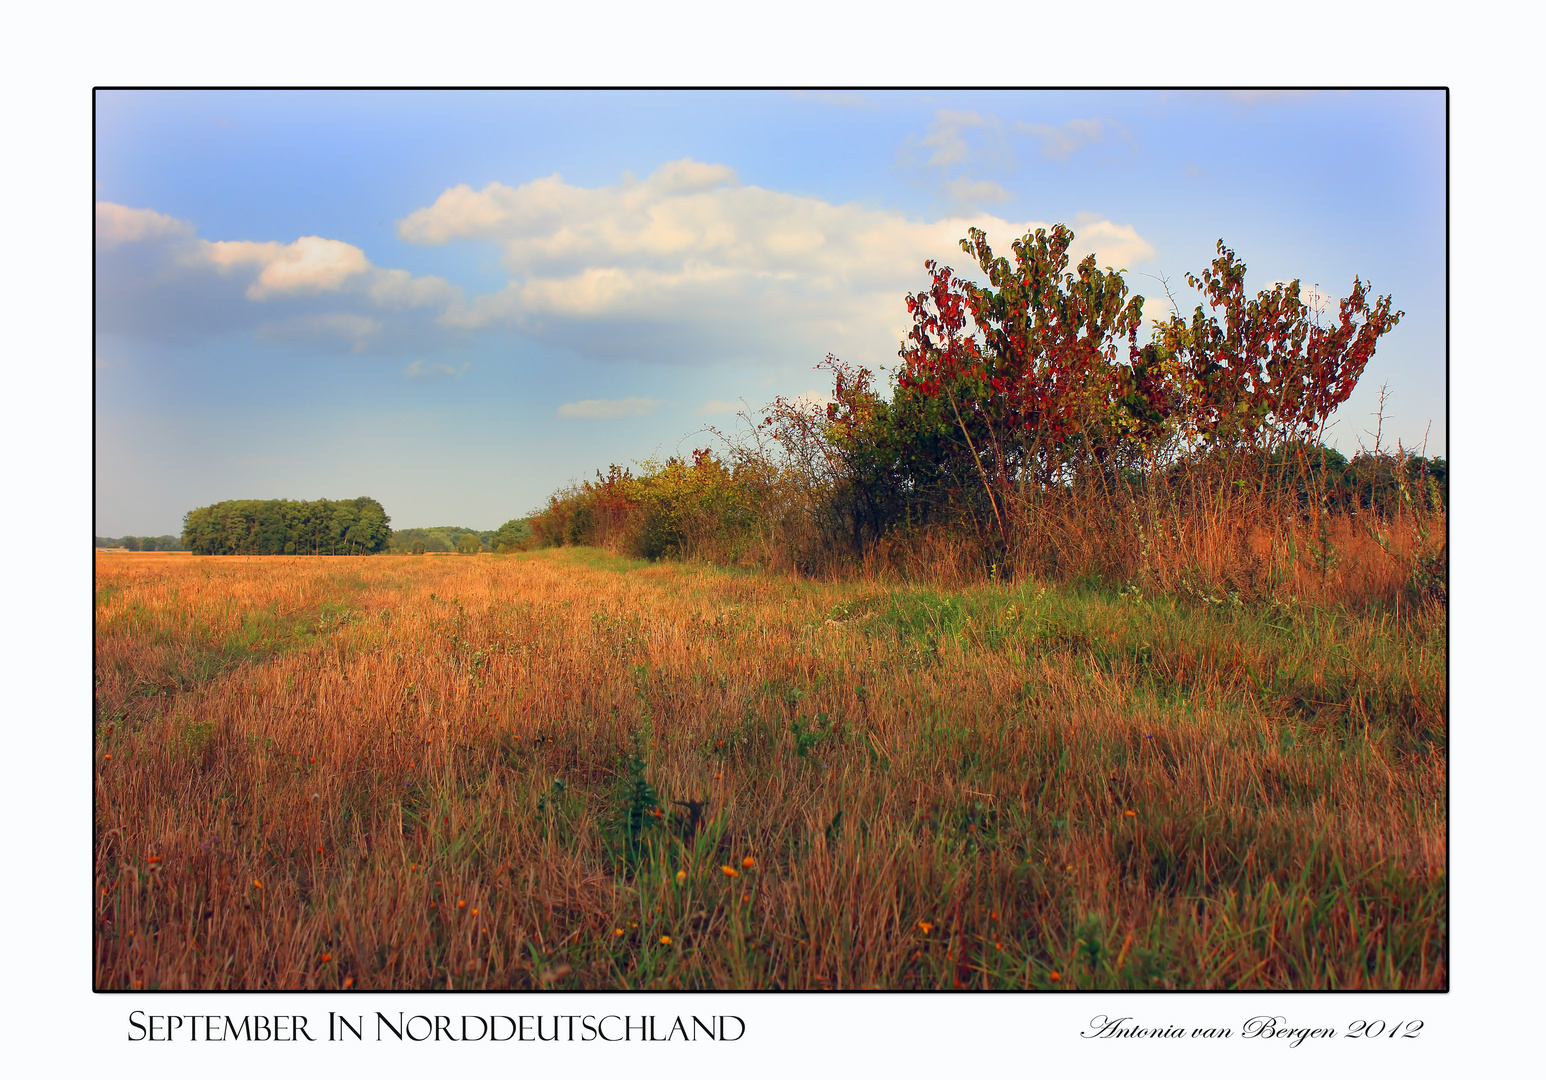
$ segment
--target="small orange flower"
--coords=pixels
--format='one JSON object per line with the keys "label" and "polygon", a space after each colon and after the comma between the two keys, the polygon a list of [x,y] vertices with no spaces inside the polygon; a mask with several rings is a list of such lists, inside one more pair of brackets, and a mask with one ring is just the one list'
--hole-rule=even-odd
{"label": "small orange flower", "polygon": [[1060,981],[1061,977],[1060,973],[1054,970],[1050,974],[1050,981]]}
{"label": "small orange flower", "polygon": [[660,940],[660,944],[663,945],[668,946],[672,944],[672,938],[668,935],[663,935]]}
{"label": "small orange flower", "polygon": [[327,963],[331,962],[333,958],[331,953],[323,953],[321,956],[321,963]]}
{"label": "small orange flower", "polygon": [[932,931],[934,924],[927,921],[919,921],[916,926],[926,935]]}
{"label": "small orange flower", "polygon": [[624,936],[625,932],[622,928],[616,928],[614,932],[615,936],[619,937]]}
{"label": "small orange flower", "polygon": [[685,882],[687,875],[686,870],[678,870],[675,876],[676,883],[680,885]]}
{"label": "small orange flower", "polygon": [[159,863],[161,860],[161,856],[149,856],[146,861],[151,864]]}
{"label": "small orange flower", "polygon": [[261,881],[257,880],[252,881],[253,887],[261,889],[263,888]]}
{"label": "small orange flower", "polygon": [[[722,779],[722,774],[718,773],[715,774],[715,779]],[[108,755],[109,757],[110,759],[110,755]]]}
{"label": "small orange flower", "polygon": [[470,911],[473,916],[477,915],[480,909],[474,908]]}
{"label": "small orange flower", "polygon": [[323,854],[325,849],[321,846],[317,847],[317,854]]}
{"label": "small orange flower", "polygon": [[725,864],[721,869],[724,874],[728,877],[733,878],[740,876],[738,871],[733,867]]}
{"label": "small orange flower", "polygon": [[754,858],[748,855],[742,861],[742,866],[747,869],[751,869],[755,866],[755,862]]}
{"label": "small orange flower", "polygon": [[458,900],[457,905],[458,909],[466,908],[466,904],[465,900]]}
{"label": "small orange flower", "polygon": [[112,759],[112,755],[110,753],[105,755],[105,760],[110,760]]}
{"label": "small orange flower", "polygon": [[1124,812],[1126,817],[1135,817],[1137,813],[1133,810],[1129,809]]}
{"label": "small orange flower", "polygon": [[343,984],[343,989],[348,989],[352,987],[355,981],[354,977],[351,976],[346,978]]}

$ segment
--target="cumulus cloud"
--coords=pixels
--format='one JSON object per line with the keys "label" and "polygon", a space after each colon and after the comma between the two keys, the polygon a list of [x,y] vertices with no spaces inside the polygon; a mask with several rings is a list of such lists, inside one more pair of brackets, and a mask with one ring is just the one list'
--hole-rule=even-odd
{"label": "cumulus cloud", "polygon": [[[685,159],[664,164],[646,178],[593,187],[570,184],[557,174],[520,184],[457,185],[397,222],[401,238],[423,246],[483,241],[498,244],[508,279],[503,286],[473,297],[443,278],[374,265],[365,250],[343,239],[312,235],[292,239],[202,238],[192,224],[153,209],[97,204],[97,327],[102,333],[187,341],[238,330],[287,346],[393,353],[402,363],[480,334],[512,331],[573,354],[607,360],[686,364],[737,361],[805,367],[829,352],[872,366],[890,360],[908,328],[904,294],[925,284],[923,261],[936,258],[970,275],[974,267],[957,243],[974,226],[983,228],[998,249],[1044,223],[963,211],[932,220],[856,203],[841,204],[746,184],[727,166]],[[1134,227],[1091,214],[1076,219],[1075,261],[1092,251],[1102,265],[1129,267],[1153,257],[1153,249]],[[996,183],[956,178],[957,202],[993,203],[1007,195]],[[631,399],[623,413],[585,412],[617,404],[573,403],[567,416],[628,415],[652,399]],[[939,132],[975,130],[982,116],[947,114]],[[425,361],[407,377],[447,377]],[[934,149],[947,158],[955,152],[943,134]]]}
{"label": "cumulus cloud", "polygon": [[121,244],[167,237],[192,238],[193,230],[190,224],[150,209],[139,209],[98,201],[95,205],[95,240],[100,248],[111,249]]}
{"label": "cumulus cloud", "polygon": [[586,419],[607,419],[633,415],[645,415],[657,408],[663,402],[652,398],[629,397],[624,399],[610,400],[588,399],[564,404],[558,408],[557,415],[567,418]]}
{"label": "cumulus cloud", "polygon": [[178,341],[235,329],[252,329],[260,339],[289,344],[344,342],[359,351],[380,337],[412,337],[408,334],[383,335],[383,316],[415,308],[431,308],[436,316],[461,299],[461,292],[441,278],[374,266],[361,248],[348,242],[312,235],[289,242],[200,239],[193,224],[154,210],[98,201],[95,208],[98,326],[102,331]]}
{"label": "cumulus cloud", "polygon": [[254,267],[258,272],[245,291],[249,299],[260,300],[277,295],[339,291],[354,277],[367,273],[372,268],[362,249],[344,242],[310,235],[286,245],[275,242],[218,241],[205,244],[202,251],[213,265],[224,272],[239,267]]}
{"label": "cumulus cloud", "polygon": [[[923,284],[923,260],[933,257],[969,269],[957,243],[971,225],[982,227],[999,246],[1046,222],[1011,222],[984,212],[926,222],[894,211],[822,200],[743,184],[729,167],[684,160],[666,164],[646,179],[593,188],[570,185],[556,174],[515,187],[493,182],[479,191],[460,184],[398,222],[400,237],[420,245],[479,239],[500,244],[511,281],[502,289],[467,300],[452,299],[440,319],[445,326],[468,330],[505,327],[594,355],[685,362],[749,356],[820,356],[830,349],[870,363],[891,355],[907,329],[904,293]],[[1127,265],[1152,256],[1152,249],[1132,227],[1093,217],[1080,223],[1076,259],[1093,250],[1102,264]],[[971,194],[980,201],[1003,198],[1002,188],[980,181]]]}

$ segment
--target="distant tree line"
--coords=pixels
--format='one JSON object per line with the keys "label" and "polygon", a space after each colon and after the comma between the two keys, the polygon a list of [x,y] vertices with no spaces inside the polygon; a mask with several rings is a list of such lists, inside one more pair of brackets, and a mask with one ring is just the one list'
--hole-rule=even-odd
{"label": "distant tree line", "polygon": [[394,553],[415,554],[456,552],[473,554],[485,551],[500,552],[521,550],[533,534],[529,518],[510,520],[496,530],[476,530],[468,527],[444,526],[399,529],[393,531],[388,549]]}
{"label": "distant tree line", "polygon": [[120,548],[132,551],[182,551],[187,550],[179,537],[170,535],[154,537],[140,537],[129,535],[119,538],[96,536],[94,546],[98,548]]}
{"label": "distant tree line", "polygon": [[283,554],[330,555],[374,554],[388,550],[391,538],[390,520],[379,501],[368,497],[342,500],[232,500],[193,510],[185,516],[181,543],[195,554],[212,555],[239,554],[254,555]]}

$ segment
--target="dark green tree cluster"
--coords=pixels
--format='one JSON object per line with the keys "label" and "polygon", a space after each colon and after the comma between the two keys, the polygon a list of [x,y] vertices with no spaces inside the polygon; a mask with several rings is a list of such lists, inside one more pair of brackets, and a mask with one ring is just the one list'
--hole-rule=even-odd
{"label": "dark green tree cluster", "polygon": [[534,533],[530,517],[509,520],[484,539],[494,552],[511,552],[525,549],[533,545]]}
{"label": "dark green tree cluster", "polygon": [[179,537],[170,535],[152,537],[128,535],[118,538],[96,536],[94,546],[98,548],[120,548],[131,551],[182,551],[186,549]]}
{"label": "dark green tree cluster", "polygon": [[491,533],[460,526],[435,526],[398,529],[393,531],[390,546],[391,552],[405,554],[440,553],[460,551],[467,542],[463,538],[471,536],[478,546],[476,550],[483,550],[484,541]]}
{"label": "dark green tree cluster", "polygon": [[388,517],[379,501],[368,497],[343,500],[232,500],[197,509],[186,514],[181,542],[195,554],[249,554],[359,555],[387,551],[392,534]]}
{"label": "dark green tree cluster", "polygon": [[453,552],[471,554],[487,551],[499,553],[522,550],[530,546],[533,534],[530,517],[509,520],[497,530],[477,530],[466,527],[450,526],[417,527],[393,530],[389,549],[394,553],[413,554]]}

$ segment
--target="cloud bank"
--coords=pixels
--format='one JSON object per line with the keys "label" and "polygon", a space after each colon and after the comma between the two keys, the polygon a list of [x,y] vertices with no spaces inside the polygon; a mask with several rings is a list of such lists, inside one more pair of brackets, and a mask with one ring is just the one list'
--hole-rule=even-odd
{"label": "cloud bank", "polygon": [[[447,326],[476,330],[501,326],[598,356],[680,362],[781,352],[821,355],[828,350],[889,358],[906,330],[904,293],[923,284],[922,263],[930,257],[965,267],[958,243],[970,226],[983,227],[1000,246],[1045,222],[1012,222],[985,213],[926,222],[889,211],[743,185],[732,168],[685,159],[665,164],[646,179],[591,189],[569,184],[557,174],[514,187],[495,182],[478,191],[460,184],[397,223],[401,238],[427,246],[474,240],[500,244],[511,280],[502,290],[449,304],[440,320]],[[1103,264],[1124,266],[1153,257],[1153,248],[1131,227],[1092,217],[1081,223],[1075,259],[1093,251]],[[979,200],[1004,197],[998,185],[980,184],[972,194]],[[943,137],[934,152],[950,157],[955,146]]]}
{"label": "cloud bank", "polygon": [[[908,326],[904,295],[926,283],[922,263],[932,257],[967,272],[973,267],[957,243],[973,225],[985,229],[997,247],[1048,223],[971,212],[931,221],[855,203],[841,204],[745,184],[729,166],[684,159],[664,164],[646,179],[590,188],[570,184],[557,174],[520,184],[456,185],[397,222],[399,236],[414,245],[498,244],[508,283],[473,297],[443,278],[376,266],[361,248],[344,240],[312,235],[290,240],[202,239],[192,224],[152,209],[97,203],[98,326],[102,331],[168,340],[245,329],[262,341],[361,352],[398,351],[420,356],[485,333],[515,333],[572,353],[608,361],[692,365],[728,360],[762,363],[810,362],[830,351],[866,364],[891,360]],[[1092,251],[1103,265],[1127,267],[1153,257],[1153,248],[1130,226],[1089,214],[1077,220],[1074,261]],[[945,161],[959,154],[959,132],[985,122],[979,116],[945,116],[927,149]],[[977,180],[959,193],[974,202],[1000,201],[1007,194],[995,184]],[[578,411],[563,416],[626,415]]]}
{"label": "cloud bank", "polygon": [[393,315],[418,307],[438,314],[462,293],[443,279],[374,266],[360,247],[337,239],[306,235],[293,241],[208,240],[199,237],[193,224],[154,210],[99,201],[95,206],[98,330],[159,341],[185,341],[238,329],[250,329],[259,341],[361,351],[381,337],[395,337],[382,331],[411,329]]}

